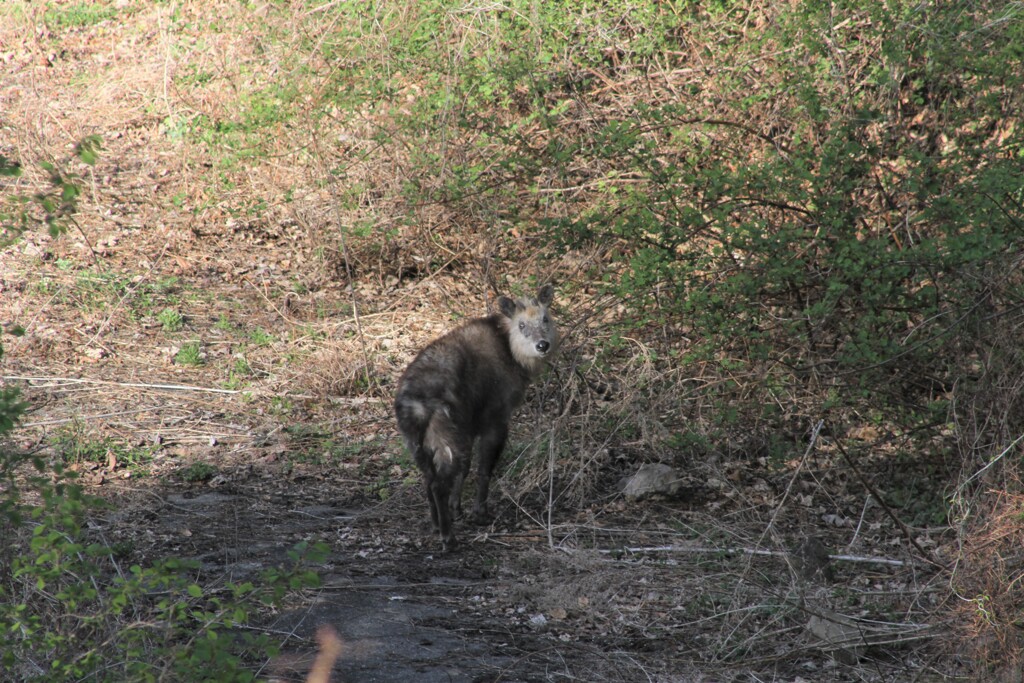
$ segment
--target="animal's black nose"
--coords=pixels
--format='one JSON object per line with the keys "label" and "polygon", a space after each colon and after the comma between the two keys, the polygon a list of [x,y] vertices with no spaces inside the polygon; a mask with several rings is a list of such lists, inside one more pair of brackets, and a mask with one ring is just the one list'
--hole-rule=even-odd
{"label": "animal's black nose", "polygon": [[550,342],[543,340],[537,343],[536,346],[537,351],[541,353],[546,353],[550,347]]}

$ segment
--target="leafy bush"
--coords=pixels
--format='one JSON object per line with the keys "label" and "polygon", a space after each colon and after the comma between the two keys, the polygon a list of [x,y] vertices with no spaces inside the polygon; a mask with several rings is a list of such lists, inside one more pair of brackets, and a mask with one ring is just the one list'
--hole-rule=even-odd
{"label": "leafy bush", "polygon": [[[119,549],[90,538],[85,527],[86,513],[97,504],[63,474],[56,485],[33,479],[32,486],[44,502],[7,515],[5,571],[0,589],[0,627],[6,635],[0,654],[5,670],[22,681],[140,681],[171,680],[252,681],[256,665],[277,652],[278,644],[269,635],[244,629],[264,606],[279,605],[288,592],[318,585],[318,576],[304,566],[323,559],[326,547],[301,544],[290,551],[291,567],[267,569],[256,582],[230,582],[213,590],[199,584],[199,562],[170,558],[148,564],[123,565]],[[27,544],[12,526],[16,517],[30,518],[33,529]]]}
{"label": "leafy bush", "polygon": [[[336,8],[345,18],[323,48],[379,37],[395,70],[381,79],[376,51],[357,52],[333,91],[337,106],[379,106],[379,144],[402,158],[405,207],[423,223],[434,206],[458,225],[476,227],[497,253],[603,253],[612,257],[589,273],[627,305],[620,324],[629,329],[669,330],[689,339],[684,362],[750,378],[771,393],[748,402],[750,411],[785,404],[788,411],[819,413],[844,404],[883,412],[912,426],[940,420],[956,359],[972,346],[972,325],[1015,304],[1021,288],[1012,268],[1022,248],[1021,130],[1014,122],[1024,97],[1017,57],[1023,36],[1015,5],[923,9],[919,3],[850,1],[827,6],[801,5],[797,10],[731,3],[678,7],[640,3],[574,3],[571,13],[562,6],[513,1],[498,12],[468,12],[461,3],[438,2],[401,8],[357,1]],[[421,263],[438,263],[430,252],[442,241],[466,240],[462,230],[402,244]]]}
{"label": "leafy bush", "polygon": [[[1014,265],[1021,250],[1021,129],[1015,122],[1024,97],[1018,61],[1022,35],[1019,4],[925,7],[919,3],[852,0],[829,4],[591,2],[548,4],[519,0],[484,8],[458,0],[386,3],[356,0],[320,7],[269,56],[286,66],[281,76],[247,84],[234,111],[194,133],[214,151],[231,147],[202,137],[211,130],[242,136],[247,152],[276,150],[283,121],[324,121],[345,140],[344,150],[295,144],[315,157],[339,204],[337,251],[346,253],[346,277],[362,268],[390,269],[399,280],[459,266],[518,277],[515,269],[549,273],[586,287],[596,285],[622,305],[601,333],[663,338],[662,362],[708,378],[706,397],[725,420],[809,421],[849,407],[911,427],[941,422],[957,359],[977,349],[975,326],[1017,304],[1022,289]],[[618,349],[606,342],[598,355],[613,358]]]}

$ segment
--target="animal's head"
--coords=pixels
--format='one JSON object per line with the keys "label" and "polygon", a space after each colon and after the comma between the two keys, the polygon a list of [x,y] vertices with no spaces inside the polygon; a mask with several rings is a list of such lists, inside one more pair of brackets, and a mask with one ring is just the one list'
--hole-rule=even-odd
{"label": "animal's head", "polygon": [[521,297],[514,300],[504,296],[499,298],[500,313],[507,319],[510,347],[515,360],[531,373],[537,373],[542,369],[545,359],[556,351],[558,346],[558,334],[557,329],[549,313],[549,307],[553,299],[554,287],[549,284],[541,288],[535,297]]}

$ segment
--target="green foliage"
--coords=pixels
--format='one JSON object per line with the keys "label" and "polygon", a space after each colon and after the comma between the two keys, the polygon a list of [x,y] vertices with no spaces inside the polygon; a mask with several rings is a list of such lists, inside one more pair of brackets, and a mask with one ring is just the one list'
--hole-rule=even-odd
{"label": "green foliage", "polygon": [[[19,391],[12,387],[4,387],[0,389],[0,436],[11,430],[26,408],[27,404],[21,400]],[[2,346],[0,346],[0,357],[3,353]]]}
{"label": "green foliage", "polygon": [[44,19],[47,25],[54,28],[70,28],[90,26],[105,21],[116,18],[124,10],[113,5],[105,5],[94,2],[84,2],[80,3],[67,4],[57,7],[48,7],[44,15]]}
{"label": "green foliage", "polygon": [[[289,553],[286,567],[270,567],[255,581],[218,583],[215,589],[203,586],[199,562],[170,558],[148,563],[124,564],[129,548],[109,544],[89,532],[88,516],[104,504],[85,493],[61,462],[48,467],[40,457],[16,453],[4,444],[0,448],[0,620],[0,671],[4,680],[37,681],[253,681],[257,665],[277,652],[277,642],[265,633],[256,633],[243,628],[267,606],[279,605],[288,593],[319,585],[319,578],[307,565],[322,562],[328,549],[323,544],[298,544]],[[0,445],[26,407],[14,389],[0,391]],[[69,440],[82,434],[72,431],[57,440],[76,462],[109,452],[115,445],[90,442],[72,447]]]}
{"label": "green foliage", "polygon": [[241,357],[235,359],[233,366],[229,371],[228,378],[223,384],[225,389],[237,390],[246,385],[246,382],[258,374],[253,370],[246,358]]}
{"label": "green foliage", "polygon": [[[326,5],[306,2],[308,21],[297,31],[266,21],[258,49],[279,67],[272,76],[240,64],[233,107],[167,120],[166,134],[204,145],[216,160],[217,196],[239,180],[232,171],[243,161],[280,151],[281,136],[320,122],[343,135],[346,146],[322,179],[340,192],[348,244],[391,243],[401,255],[399,279],[447,267],[453,253],[464,253],[464,230],[477,231],[494,258],[602,254],[578,279],[597,283],[622,304],[618,334],[686,338],[655,362],[717,377],[702,392],[720,428],[775,421],[795,410],[840,411],[855,406],[913,426],[933,423],[962,358],[978,345],[978,325],[1017,306],[1024,288],[1014,265],[1022,247],[1024,130],[1016,123],[1024,95],[1019,59],[1024,37],[1020,6],[1011,3],[971,6],[849,0],[820,6],[732,2],[686,3],[574,0],[565,4],[517,0],[483,8],[452,0],[386,3],[354,0]],[[204,60],[179,72],[180,87],[201,88],[218,83]],[[371,157],[388,164],[392,187],[383,187],[353,169]],[[426,215],[436,210],[460,230],[430,232]],[[230,209],[247,216],[262,211],[258,201]],[[237,367],[228,381],[235,387],[244,375]]]}
{"label": "green foliage", "polygon": [[197,461],[192,463],[180,471],[180,475],[183,480],[187,482],[201,482],[210,480],[218,471],[216,467],[205,462],[201,462]]}
{"label": "green foliage", "polygon": [[[623,330],[681,329],[689,341],[674,361],[730,379],[708,383],[708,395],[725,422],[747,419],[736,412],[737,377],[754,378],[764,393],[745,403],[767,420],[804,399],[833,410],[863,404],[922,425],[935,417],[934,399],[950,386],[952,366],[972,344],[972,325],[1016,305],[1024,288],[1013,273],[1022,235],[1024,131],[1015,124],[1024,89],[1018,63],[1024,23],[1018,5],[922,7],[919,3],[857,0],[789,8],[753,3],[538,2],[517,0],[484,9],[453,0],[396,3],[357,0],[320,6],[308,31],[268,36],[263,49],[276,58],[291,49],[278,78],[247,79],[232,113],[201,116],[173,127],[234,164],[247,154],[266,154],[297,120],[339,122],[394,168],[401,197],[388,197],[396,216],[378,217],[364,200],[379,190],[349,174],[349,157],[330,172],[353,216],[344,233],[354,241],[397,242],[425,272],[444,266],[450,253],[443,234],[419,240],[423,207],[443,207],[453,224],[481,231],[497,253],[517,249],[553,258],[559,250],[610,255],[590,276],[623,303]],[[179,75],[197,88],[211,80],[198,66]]]}
{"label": "green foliage", "polygon": [[271,345],[274,341],[274,337],[261,328],[255,328],[248,333],[249,341],[256,346],[263,347]]}
{"label": "green foliage", "polygon": [[88,463],[105,465],[114,460],[118,466],[129,468],[138,473],[145,473],[147,467],[152,461],[155,447],[133,446],[121,441],[110,438],[95,439],[89,434],[85,424],[77,420],[57,431],[50,440],[63,465],[78,465]]}
{"label": "green foliage", "polygon": [[199,366],[204,364],[205,362],[200,343],[198,342],[190,342],[183,345],[175,355],[175,363],[187,366]]}
{"label": "green foliage", "polygon": [[234,325],[226,314],[222,313],[218,316],[218,320],[214,324],[214,328],[223,332],[230,332],[236,329]]}
{"label": "green foliage", "polygon": [[176,303],[179,297],[171,292],[178,288],[177,277],[162,278],[154,282],[139,281],[120,272],[106,270],[102,268],[81,268],[74,260],[60,259],[55,264],[61,273],[75,273],[72,283],[65,277],[52,277],[45,274],[32,283],[33,290],[48,297],[61,304],[76,307],[86,311],[106,310],[111,306],[124,307],[133,320],[152,316],[155,308],[159,305]]}
{"label": "green foliage", "polygon": [[[65,231],[72,222],[81,192],[81,177],[73,172],[68,172],[54,162],[45,161],[38,164],[47,176],[47,187],[31,193],[7,190],[14,185],[9,182],[3,184],[4,190],[0,204],[0,247],[10,244],[26,230],[45,225],[50,235],[55,237]],[[83,138],[74,148],[74,154],[81,162],[91,166],[95,163],[102,146],[102,139],[95,134]],[[19,162],[0,155],[0,178],[15,179],[23,176],[23,169]]]}
{"label": "green foliage", "polygon": [[69,303],[73,303],[87,310],[94,310],[103,309],[112,304],[124,301],[133,293],[133,285],[130,278],[123,273],[111,272],[90,269],[79,272],[75,278],[74,287],[68,294]]}
{"label": "green foliage", "polygon": [[291,399],[283,396],[274,396],[271,398],[270,413],[277,416],[286,417],[290,415],[294,409],[294,405]]}
{"label": "green foliage", "polygon": [[[15,483],[16,458],[6,456],[3,473],[10,493],[1,512],[6,550],[3,557],[5,570],[0,577],[0,627],[6,635],[0,648],[0,659],[6,679],[26,681],[149,681],[164,680],[253,681],[256,665],[277,652],[277,643],[268,635],[243,628],[268,605],[279,605],[287,593],[319,585],[319,577],[306,565],[324,561],[326,546],[301,543],[288,552],[288,566],[267,568],[255,581],[219,583],[215,589],[203,586],[199,562],[170,558],[148,563],[124,564],[124,549],[110,546],[89,534],[86,521],[99,502],[85,494],[69,474],[56,467],[50,476],[29,478],[27,485]],[[24,485],[42,501],[37,505],[26,505],[18,499]],[[24,538],[22,520],[30,520],[31,538]]]}
{"label": "green foliage", "polygon": [[[19,468],[24,465],[34,466],[38,470],[44,466],[39,458],[24,457],[9,453],[6,444],[7,435],[12,430],[28,406],[20,398],[19,392],[13,388],[6,387],[0,390],[0,482],[3,492],[0,496],[0,541],[5,542],[8,525],[20,523],[22,512],[21,492],[16,483]],[[0,572],[5,571],[0,567]]]}
{"label": "green foliage", "polygon": [[[438,1],[406,6],[354,1],[337,6],[339,30],[319,43],[327,59],[346,57],[352,68],[334,72],[333,105],[351,110],[371,106],[388,122],[374,139],[380,146],[403,148],[408,170],[403,188],[408,207],[436,204],[460,215],[462,223],[488,225],[491,239],[509,239],[506,226],[530,226],[534,245],[618,254],[618,261],[597,275],[628,309],[621,323],[630,330],[681,326],[693,341],[685,360],[706,369],[730,359],[722,374],[756,377],[766,392],[752,409],[775,410],[781,401],[817,395],[834,407],[867,404],[918,425],[934,419],[933,399],[951,385],[950,370],[971,342],[972,325],[1020,302],[1014,262],[1024,245],[1023,130],[1012,123],[1024,102],[1024,74],[1017,67],[1023,32],[1019,6],[921,8],[918,3],[854,1],[782,11],[731,2],[702,6],[580,0],[567,5],[513,2],[496,11],[466,13],[461,3]],[[645,96],[622,104],[606,98],[607,88],[637,80],[647,83]],[[696,44],[707,72],[669,90],[661,82],[695,70]],[[537,191],[557,191],[563,205],[544,211]],[[753,14],[767,29],[759,36],[748,29]],[[735,383],[713,383],[724,398]]]}
{"label": "green foliage", "polygon": [[184,320],[181,314],[178,310],[170,308],[164,308],[157,316],[157,320],[161,323],[162,329],[166,332],[176,332],[181,330],[184,324]]}

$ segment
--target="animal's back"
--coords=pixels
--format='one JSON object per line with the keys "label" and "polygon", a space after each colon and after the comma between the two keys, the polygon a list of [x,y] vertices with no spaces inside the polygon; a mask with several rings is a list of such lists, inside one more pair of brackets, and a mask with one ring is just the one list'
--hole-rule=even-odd
{"label": "animal's back", "polygon": [[428,419],[428,411],[445,410],[456,424],[474,434],[478,431],[477,423],[490,412],[509,413],[521,402],[530,376],[514,359],[509,349],[508,334],[502,329],[500,319],[495,315],[470,321],[436,340],[422,350],[402,375],[396,400],[396,408],[405,407],[406,412],[417,412],[417,406],[423,407],[422,419]]}

